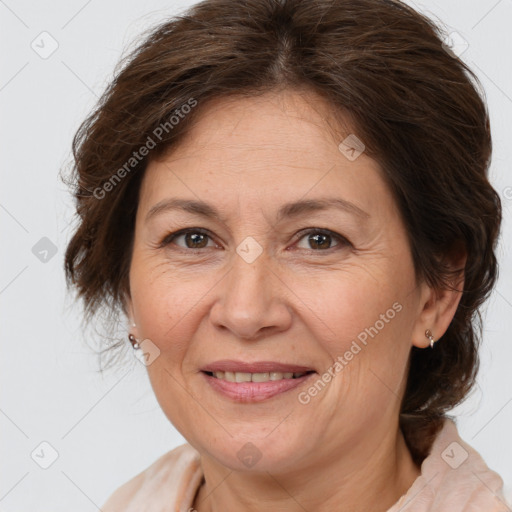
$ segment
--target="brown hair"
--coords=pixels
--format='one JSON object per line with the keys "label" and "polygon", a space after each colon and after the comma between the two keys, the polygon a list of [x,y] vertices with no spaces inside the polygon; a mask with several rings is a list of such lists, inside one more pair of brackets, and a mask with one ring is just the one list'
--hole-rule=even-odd
{"label": "brown hair", "polygon": [[[449,328],[433,350],[421,350],[412,346],[407,386],[401,407],[400,424],[416,463],[425,457],[447,411],[462,401],[472,388],[478,368],[482,321],[478,309],[493,288],[498,270],[494,252],[501,223],[501,202],[486,176],[492,148],[487,108],[478,90],[478,78],[442,43],[443,33],[432,21],[397,0],[207,0],[153,29],[133,51],[121,60],[115,75],[93,113],[81,124],[73,140],[74,167],[70,180],[73,185],[79,223],[66,250],[65,265],[68,286],[74,285],[83,301],[86,319],[103,310],[125,314],[123,297],[129,296],[129,271],[139,188],[148,160],[177,145],[209,99],[239,95],[252,96],[281,88],[307,87],[328,101],[335,112],[350,114],[358,138],[366,144],[366,153],[377,160],[399,207],[406,226],[417,277],[438,288],[451,288],[454,275],[441,259],[462,246],[467,255],[463,295]],[[156,147],[143,157],[133,152],[158,138]],[[107,352],[128,343],[123,341],[108,348]],[[195,101],[198,107],[184,109]]]}

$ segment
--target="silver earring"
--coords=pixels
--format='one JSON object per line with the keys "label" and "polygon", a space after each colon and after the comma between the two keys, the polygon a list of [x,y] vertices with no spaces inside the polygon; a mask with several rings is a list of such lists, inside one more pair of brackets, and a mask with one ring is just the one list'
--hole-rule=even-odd
{"label": "silver earring", "polygon": [[427,329],[425,332],[425,336],[429,339],[430,343],[430,347],[433,348],[436,341],[434,338],[432,333],[431,330]]}
{"label": "silver earring", "polygon": [[136,350],[140,349],[140,346],[138,341],[133,334],[129,333],[128,338],[134,350]]}

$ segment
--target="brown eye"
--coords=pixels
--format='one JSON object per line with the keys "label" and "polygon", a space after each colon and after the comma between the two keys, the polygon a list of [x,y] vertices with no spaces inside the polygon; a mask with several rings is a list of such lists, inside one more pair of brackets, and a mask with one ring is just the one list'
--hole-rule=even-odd
{"label": "brown eye", "polygon": [[208,237],[207,235],[200,233],[187,233],[181,236],[184,236],[185,244],[188,248],[202,248],[206,246]]}
{"label": "brown eye", "polygon": [[[182,230],[171,234],[165,237],[165,238],[162,242],[161,246],[165,246],[174,243],[180,247],[186,249],[201,249],[207,247],[210,238],[208,234],[196,228],[190,228],[192,229]],[[183,239],[183,242],[179,243],[175,241]]]}
{"label": "brown eye", "polygon": [[[310,250],[313,250],[318,252],[327,250],[337,246],[345,246],[351,244],[343,237],[333,232],[315,229],[317,230],[310,230],[302,235],[297,245],[300,245],[301,241],[304,239],[307,246],[300,247]],[[333,241],[339,242],[333,246]]]}

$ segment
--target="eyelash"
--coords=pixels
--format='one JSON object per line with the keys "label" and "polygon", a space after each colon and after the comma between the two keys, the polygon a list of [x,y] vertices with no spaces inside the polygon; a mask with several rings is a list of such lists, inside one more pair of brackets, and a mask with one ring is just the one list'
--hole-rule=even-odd
{"label": "eyelash", "polygon": [[[344,246],[353,247],[350,241],[341,235],[328,229],[318,228],[307,228],[297,233],[297,238],[296,243],[297,243],[309,234],[318,234],[327,235],[338,241],[338,245],[331,247],[328,249],[320,249],[318,250],[312,249],[308,251],[317,253],[322,252],[330,252],[333,250]],[[159,245],[160,249],[167,246],[178,237],[190,233],[202,234],[208,236],[212,241],[212,238],[207,230],[200,228],[187,228],[168,234],[163,238]],[[181,251],[195,253],[203,252],[206,248],[195,249],[191,249],[178,246]]]}

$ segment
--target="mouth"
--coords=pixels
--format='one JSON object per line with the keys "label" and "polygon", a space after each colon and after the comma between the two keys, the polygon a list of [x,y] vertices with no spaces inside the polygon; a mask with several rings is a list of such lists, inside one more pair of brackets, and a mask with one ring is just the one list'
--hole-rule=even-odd
{"label": "mouth", "polygon": [[277,381],[285,379],[297,379],[314,372],[314,370],[302,372],[259,372],[255,373],[245,372],[215,371],[216,372],[204,371],[202,372],[213,378],[237,383],[248,382],[263,383],[261,382]]}
{"label": "mouth", "polygon": [[204,367],[201,371],[210,387],[217,393],[236,402],[246,403],[251,402],[260,402],[294,389],[310,379],[312,375],[317,374],[314,369],[302,366],[270,362],[244,363],[246,362],[223,360]]}
{"label": "mouth", "polygon": [[212,373],[218,372],[231,373],[247,373],[252,374],[269,373],[280,373],[287,374],[304,373],[316,370],[314,368],[301,365],[285,363],[274,361],[268,361],[248,362],[237,360],[229,360],[219,360],[209,364],[201,368],[202,371]]}

